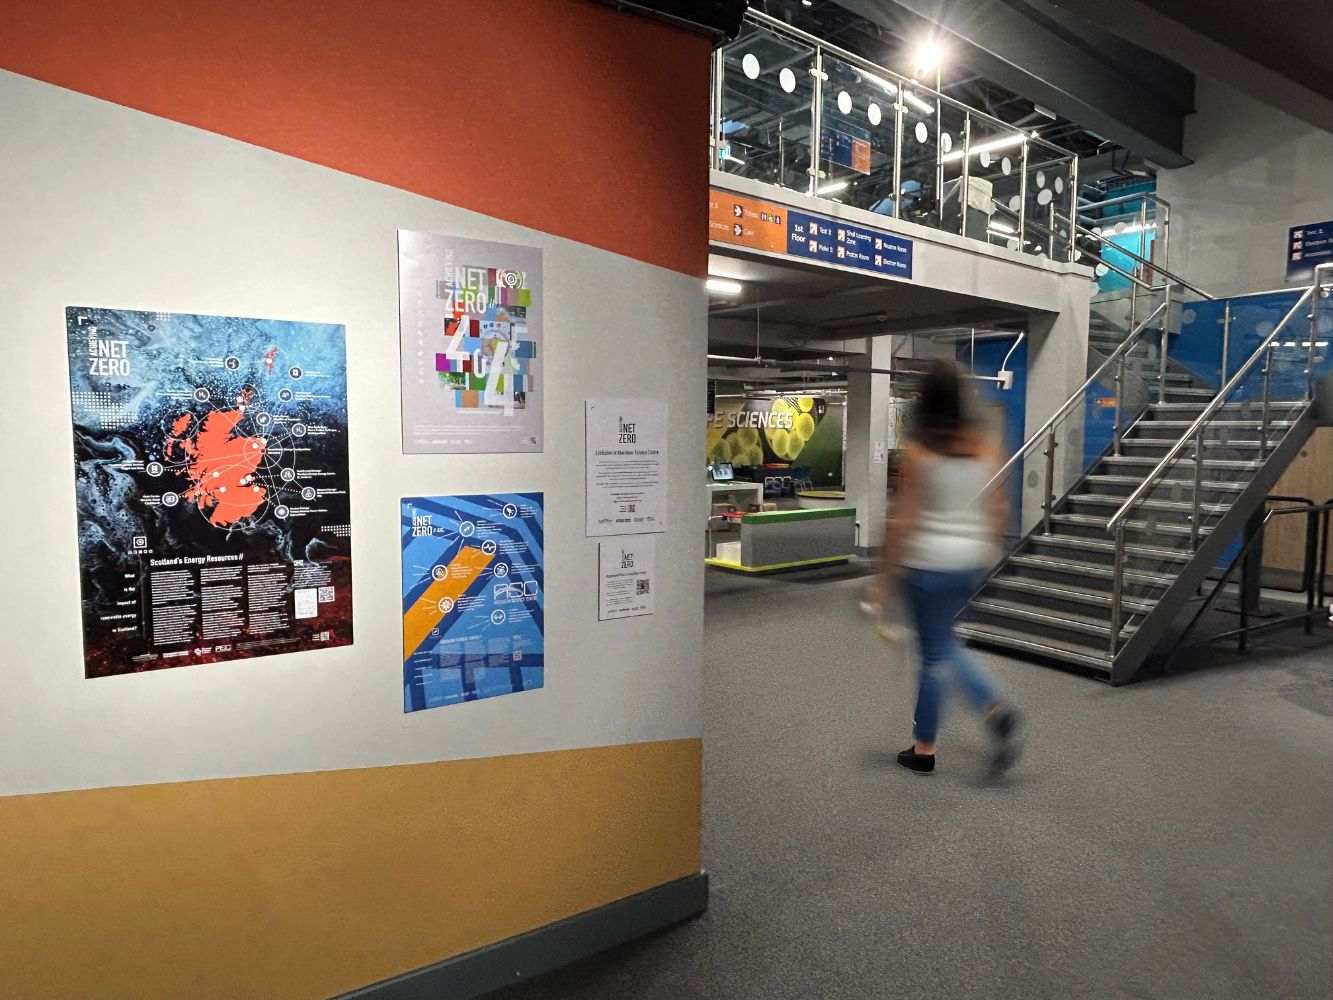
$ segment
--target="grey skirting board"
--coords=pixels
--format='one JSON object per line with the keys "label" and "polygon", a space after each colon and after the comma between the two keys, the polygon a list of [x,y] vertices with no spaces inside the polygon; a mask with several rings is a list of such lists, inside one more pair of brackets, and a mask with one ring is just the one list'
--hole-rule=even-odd
{"label": "grey skirting board", "polygon": [[682,922],[705,911],[708,900],[708,873],[701,872],[461,955],[342,995],[335,1000],[466,1000],[559,968],[644,935]]}

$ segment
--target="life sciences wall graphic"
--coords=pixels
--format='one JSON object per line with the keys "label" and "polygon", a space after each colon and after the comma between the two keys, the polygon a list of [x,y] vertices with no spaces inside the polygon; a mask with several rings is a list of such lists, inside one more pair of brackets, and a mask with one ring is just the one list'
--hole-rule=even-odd
{"label": "life sciences wall graphic", "polygon": [[86,676],[91,677],[351,644],[352,620],[345,338],[341,325],[244,318],[70,307],[67,318]]}
{"label": "life sciences wall graphic", "polygon": [[736,468],[788,464],[809,468],[813,486],[841,485],[843,450],[843,405],[807,395],[719,400],[708,418],[707,439],[709,463],[730,463]]}
{"label": "life sciences wall graphic", "polygon": [[541,249],[409,231],[399,231],[401,374],[403,452],[408,453],[472,453],[541,452],[543,444]]}
{"label": "life sciences wall graphic", "polygon": [[401,505],[403,612],[404,712],[410,712],[540,688],[544,678],[543,493],[522,493],[403,498]]}

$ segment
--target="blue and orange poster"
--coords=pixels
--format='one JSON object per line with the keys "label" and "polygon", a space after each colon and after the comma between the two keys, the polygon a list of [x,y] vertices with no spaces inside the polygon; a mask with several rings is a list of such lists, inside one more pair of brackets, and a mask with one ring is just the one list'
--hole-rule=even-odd
{"label": "blue and orange poster", "polygon": [[541,492],[404,498],[401,502],[404,666],[404,712],[410,712],[541,688],[544,672],[543,496]]}

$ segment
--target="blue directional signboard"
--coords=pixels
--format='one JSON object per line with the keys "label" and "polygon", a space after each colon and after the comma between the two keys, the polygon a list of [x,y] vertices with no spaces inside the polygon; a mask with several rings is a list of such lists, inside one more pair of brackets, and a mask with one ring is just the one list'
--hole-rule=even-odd
{"label": "blue directional signboard", "polygon": [[1312,280],[1315,266],[1322,263],[1333,262],[1333,221],[1295,226],[1289,230],[1286,265],[1286,280],[1306,282]]}
{"label": "blue directional signboard", "polygon": [[901,278],[912,278],[913,242],[903,237],[840,221],[814,216],[792,210],[788,214],[787,253],[791,256],[817,260]]}

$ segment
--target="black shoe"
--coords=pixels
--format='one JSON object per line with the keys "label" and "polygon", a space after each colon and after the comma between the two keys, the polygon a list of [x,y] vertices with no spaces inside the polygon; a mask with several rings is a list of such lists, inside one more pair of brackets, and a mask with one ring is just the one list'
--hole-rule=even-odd
{"label": "black shoe", "polygon": [[1020,718],[1017,712],[1009,707],[1001,707],[987,717],[986,722],[993,739],[993,748],[989,764],[991,776],[995,777],[1009,770],[1017,760],[1021,749],[1018,736],[1020,725]]}
{"label": "black shoe", "polygon": [[897,762],[902,766],[916,773],[923,774],[929,774],[933,772],[935,765],[935,754],[926,755],[917,753],[913,746],[897,754]]}

